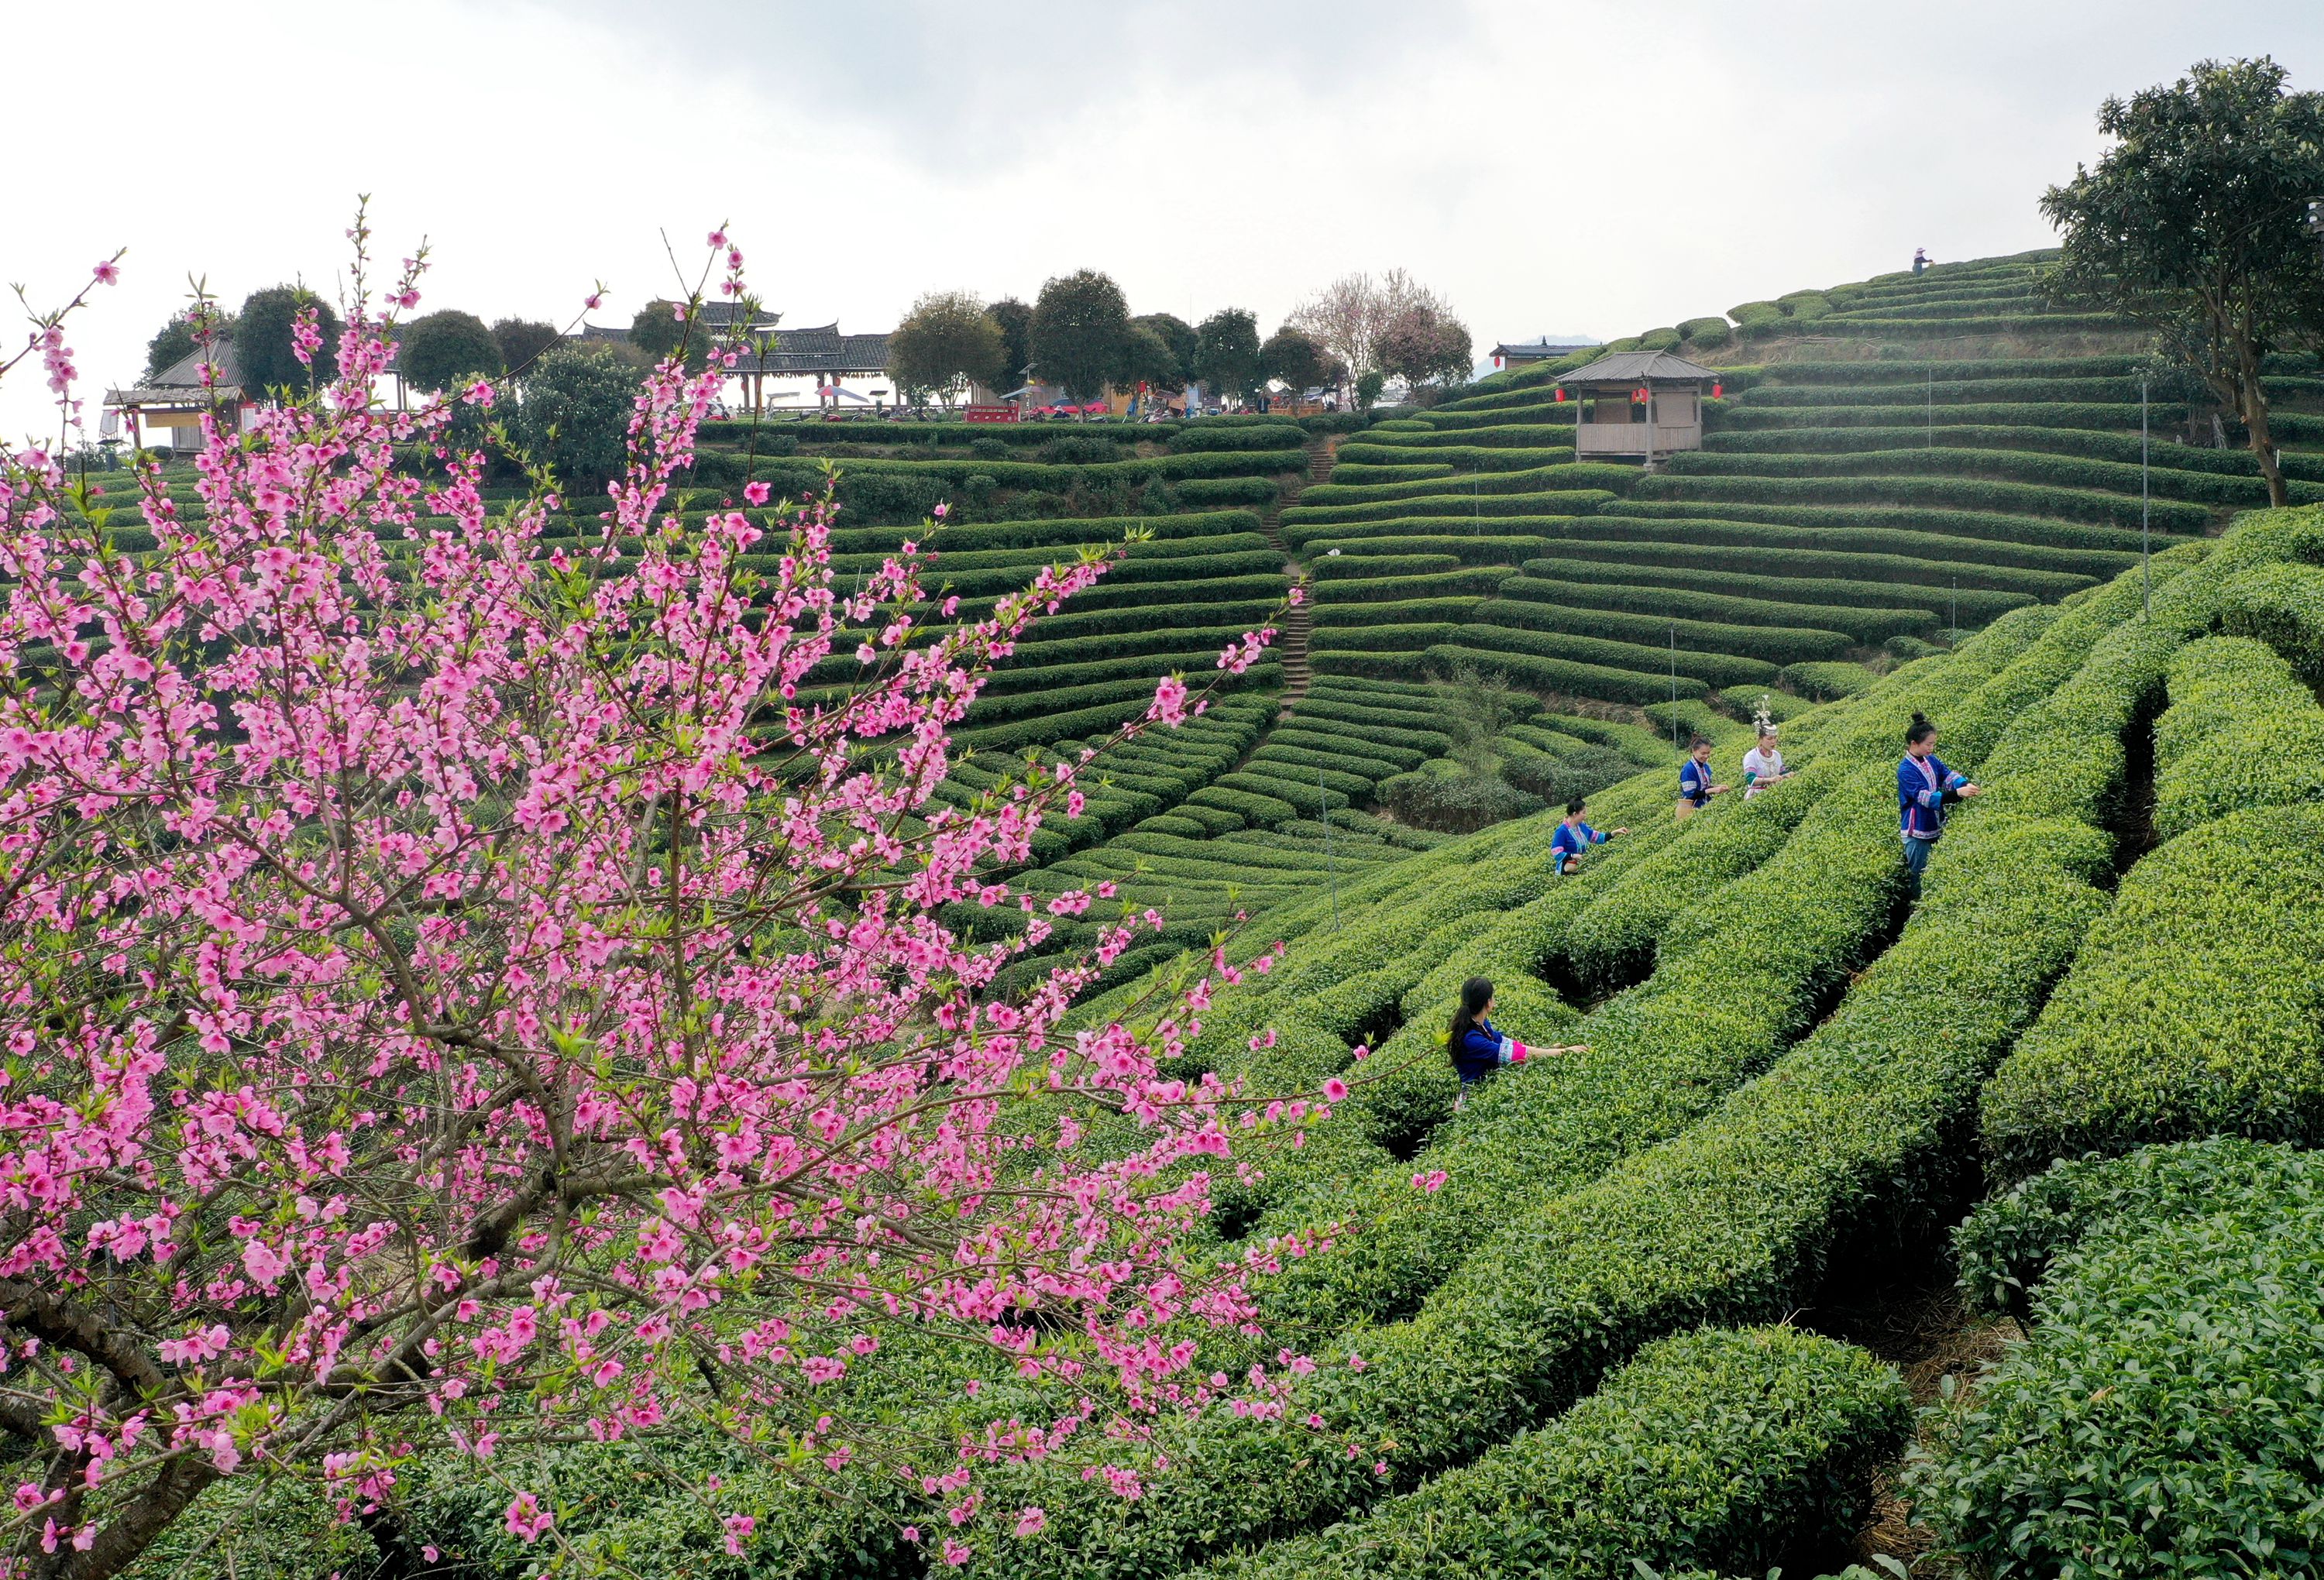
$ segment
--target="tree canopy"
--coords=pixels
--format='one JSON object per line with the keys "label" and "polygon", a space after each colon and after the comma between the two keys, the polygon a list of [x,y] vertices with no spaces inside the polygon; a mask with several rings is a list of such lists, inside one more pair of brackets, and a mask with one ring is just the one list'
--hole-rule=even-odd
{"label": "tree canopy", "polygon": [[1021,381],[1031,360],[1029,331],[1034,309],[1012,296],[990,304],[985,310],[1001,334],[1004,366],[1000,377],[1007,387],[1013,388]]}
{"label": "tree canopy", "polygon": [[1100,271],[1084,270],[1046,281],[1034,308],[1029,335],[1033,366],[1040,380],[1060,386],[1076,401],[1091,401],[1102,394],[1120,363],[1130,317],[1120,285]]}
{"label": "tree canopy", "polygon": [[1193,373],[1205,385],[1223,394],[1242,397],[1253,393],[1263,381],[1259,340],[1255,315],[1246,309],[1229,308],[1213,314],[1198,327]]}
{"label": "tree canopy", "polygon": [[498,341],[479,317],[461,310],[447,309],[422,316],[401,326],[397,337],[397,367],[410,386],[423,390],[444,390],[468,378],[497,376],[504,368]]}
{"label": "tree canopy", "polygon": [[1005,377],[1006,344],[1001,328],[974,295],[962,290],[923,294],[890,335],[888,371],[900,390],[936,392],[947,401],[972,381],[994,385]]}
{"label": "tree canopy", "polygon": [[1131,320],[1133,327],[1144,329],[1160,340],[1167,351],[1172,363],[1172,371],[1166,379],[1156,381],[1170,388],[1180,388],[1190,377],[1195,356],[1198,338],[1196,329],[1176,316],[1164,311],[1139,316]]}
{"label": "tree canopy", "polygon": [[710,336],[698,326],[690,326],[678,315],[686,304],[658,299],[644,306],[634,316],[628,335],[629,344],[656,363],[669,357],[684,345],[686,349],[686,364],[689,371],[699,371],[706,365],[710,350]]}
{"label": "tree canopy", "polygon": [[531,456],[549,463],[565,487],[594,491],[622,471],[625,461],[627,428],[639,383],[638,372],[610,349],[579,344],[556,346],[543,354],[522,381],[519,430]]}
{"label": "tree canopy", "polygon": [[1379,370],[1415,387],[1435,381],[1449,382],[1465,378],[1473,366],[1470,332],[1434,300],[1409,303],[1384,325],[1376,342]]}
{"label": "tree canopy", "polygon": [[1132,388],[1143,385],[1157,390],[1176,389],[1183,384],[1182,365],[1160,334],[1142,323],[1132,322],[1123,337],[1121,360],[1114,376],[1120,384]]}
{"label": "tree canopy", "polygon": [[[341,322],[331,308],[302,286],[279,285],[251,293],[236,316],[234,343],[239,381],[246,394],[257,399],[263,392],[285,388],[306,391],[334,377]],[[301,363],[295,354],[293,326],[300,311],[312,306],[322,338],[310,363]]]}
{"label": "tree canopy", "polygon": [[2273,504],[2288,502],[2260,379],[2261,361],[2272,348],[2324,331],[2324,276],[2316,239],[2304,229],[2306,200],[2324,194],[2324,96],[2288,91],[2286,69],[2265,56],[2255,60],[2201,61],[2176,83],[2105,101],[2098,114],[2099,130],[2116,141],[2094,167],[2079,166],[2072,181],[2047,189],[2040,207],[2062,234],[2063,254],[2054,277],[2061,296],[2131,316],[2153,328],[2172,356],[2201,378],[2217,399],[2243,422]]}
{"label": "tree canopy", "polygon": [[1310,335],[1286,325],[1270,336],[1260,348],[1259,358],[1263,376],[1283,381],[1295,397],[1324,382],[1328,365],[1327,354]]}
{"label": "tree canopy", "polygon": [[540,355],[558,344],[561,337],[554,326],[545,322],[504,318],[493,322],[491,331],[495,341],[503,368],[521,376]]}
{"label": "tree canopy", "polygon": [[145,372],[148,378],[156,376],[191,354],[196,345],[193,315],[191,309],[173,315],[149,341]]}

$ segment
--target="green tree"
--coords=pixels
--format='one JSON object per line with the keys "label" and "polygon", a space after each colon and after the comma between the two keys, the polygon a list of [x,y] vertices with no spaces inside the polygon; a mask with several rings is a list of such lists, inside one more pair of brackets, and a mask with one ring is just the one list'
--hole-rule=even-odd
{"label": "green tree", "polygon": [[974,295],[962,290],[921,295],[891,334],[888,349],[888,371],[900,390],[937,392],[948,406],[954,395],[972,382],[993,385],[1004,377],[1006,348],[1001,330]]}
{"label": "green tree", "polygon": [[[260,399],[266,390],[285,388],[305,390],[334,377],[341,326],[334,310],[302,286],[281,285],[255,291],[246,298],[237,316],[233,343],[239,381],[246,395]],[[309,365],[300,363],[294,354],[293,326],[299,313],[309,305],[316,309],[323,343]]]}
{"label": "green tree", "polygon": [[1109,276],[1094,271],[1084,270],[1046,281],[1034,308],[1029,336],[1032,367],[1042,381],[1060,386],[1078,403],[1101,397],[1120,364],[1130,319],[1122,291]]}
{"label": "green tree", "polygon": [[699,325],[690,325],[677,316],[685,304],[658,299],[639,309],[628,332],[628,343],[644,355],[650,366],[665,360],[685,346],[685,364],[689,371],[699,372],[707,364],[712,335]]}
{"label": "green tree", "polygon": [[1133,388],[1142,383],[1159,390],[1181,388],[1184,382],[1183,365],[1160,334],[1142,322],[1132,322],[1123,338],[1121,360],[1115,375],[1120,384]]}
{"label": "green tree", "polygon": [[409,385],[422,390],[447,390],[466,378],[496,376],[504,367],[498,342],[481,319],[469,313],[448,309],[425,315],[401,326],[397,336],[397,367]]}
{"label": "green tree", "polygon": [[1222,394],[1247,397],[1256,392],[1263,379],[1256,317],[1248,310],[1229,308],[1213,315],[1198,327],[1193,374],[1207,387]]}
{"label": "green tree", "polygon": [[1259,349],[1262,375],[1286,383],[1294,398],[1325,382],[1328,364],[1325,351],[1311,335],[1286,325],[1270,336]]}
{"label": "green tree", "polygon": [[145,372],[148,378],[153,378],[192,354],[196,347],[192,312],[189,310],[173,315],[149,342]]}
{"label": "green tree", "polygon": [[2073,180],[2045,191],[2041,210],[2061,231],[2065,250],[2053,277],[2061,297],[2127,315],[2153,329],[2163,345],[2241,420],[2274,505],[2288,502],[2260,376],[2262,360],[2273,347],[2324,331],[2324,267],[2303,222],[2306,200],[2324,194],[2324,97],[2287,91],[2285,69],[2264,56],[2257,60],[2202,61],[2178,82],[2107,100],[2098,112],[2099,130],[2116,141],[2093,168],[2079,166]]}
{"label": "green tree", "polygon": [[1360,374],[1355,380],[1354,391],[1358,410],[1368,412],[1378,400],[1386,385],[1386,375],[1377,367]]}
{"label": "green tree", "polygon": [[544,322],[504,318],[494,322],[492,330],[503,368],[521,377],[539,357],[558,344],[561,337],[555,326]]}
{"label": "green tree", "polygon": [[1030,334],[1033,308],[1012,297],[991,303],[985,309],[1002,336],[1004,369],[1000,375],[1005,388],[1015,388],[1022,381],[1031,360]]}
{"label": "green tree", "polygon": [[1198,342],[1197,330],[1176,316],[1168,313],[1139,315],[1131,320],[1133,327],[1145,329],[1160,339],[1169,352],[1174,366],[1168,379],[1157,382],[1173,389],[1179,388],[1191,377]]}
{"label": "green tree", "polygon": [[557,346],[543,354],[520,384],[521,402],[517,429],[531,459],[549,463],[567,491],[597,490],[623,468],[626,454],[627,430],[639,385],[638,371],[609,348],[575,344]]}

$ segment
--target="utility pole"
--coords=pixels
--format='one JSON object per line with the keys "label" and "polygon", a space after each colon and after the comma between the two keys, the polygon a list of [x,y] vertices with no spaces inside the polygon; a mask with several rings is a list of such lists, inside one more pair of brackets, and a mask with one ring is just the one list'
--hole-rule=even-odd
{"label": "utility pole", "polygon": [[2144,616],[2151,620],[2150,519],[2151,510],[2149,475],[2149,378],[2142,373],[2141,385],[2142,435],[2142,593]]}
{"label": "utility pole", "polygon": [[1670,628],[1670,696],[1674,745],[1676,749],[1680,742],[1680,728],[1676,707],[1677,696],[1675,680],[1675,627],[1674,622]]}
{"label": "utility pole", "polygon": [[1933,449],[1933,371],[1932,367],[1926,373],[1927,380],[1924,411],[1925,431],[1925,441],[1927,447]]}
{"label": "utility pole", "polygon": [[1338,932],[1340,925],[1337,905],[1336,871],[1331,840],[1331,811],[1323,776],[1323,770],[1319,763],[1318,769],[1319,813],[1323,828],[1323,841],[1330,892],[1333,931]]}

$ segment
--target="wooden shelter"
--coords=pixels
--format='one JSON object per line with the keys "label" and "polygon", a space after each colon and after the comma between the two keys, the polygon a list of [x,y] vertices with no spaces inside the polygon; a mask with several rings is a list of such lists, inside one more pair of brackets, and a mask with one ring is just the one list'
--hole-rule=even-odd
{"label": "wooden shelter", "polygon": [[1557,400],[1576,399],[1582,403],[1575,427],[1577,458],[1638,456],[1651,468],[1657,455],[1702,447],[1702,397],[1721,393],[1717,372],[1669,353],[1637,351],[1605,356],[1557,380]]}
{"label": "wooden shelter", "polygon": [[[169,444],[180,454],[201,449],[200,418],[215,410],[222,427],[230,434],[239,429],[245,402],[232,341],[221,340],[210,347],[199,348],[142,383],[106,390],[104,430],[109,436],[120,419],[134,419],[142,445]],[[212,382],[205,384],[201,369],[205,361],[212,364]]]}

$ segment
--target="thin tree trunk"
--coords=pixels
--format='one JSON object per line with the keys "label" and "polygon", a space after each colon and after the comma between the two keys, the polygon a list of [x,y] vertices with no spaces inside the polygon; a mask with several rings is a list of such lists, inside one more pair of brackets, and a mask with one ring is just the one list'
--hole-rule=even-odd
{"label": "thin tree trunk", "polygon": [[2282,508],[2289,503],[2288,492],[2273,438],[2256,347],[2247,334],[2236,336],[2236,354],[2241,377],[2241,416],[2247,428],[2248,441],[2268,490],[2271,507]]}

